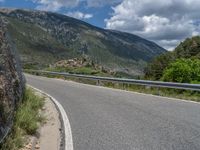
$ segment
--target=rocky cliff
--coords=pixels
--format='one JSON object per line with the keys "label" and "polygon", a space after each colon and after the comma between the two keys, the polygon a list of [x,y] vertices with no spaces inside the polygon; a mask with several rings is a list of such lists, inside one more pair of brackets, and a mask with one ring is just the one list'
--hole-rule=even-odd
{"label": "rocky cliff", "polygon": [[25,81],[23,76],[19,61],[17,57],[15,48],[7,32],[6,25],[6,21],[1,15],[0,17],[0,142],[6,134],[9,128],[12,124],[13,117],[14,111],[15,110],[18,103],[22,97],[24,86]]}

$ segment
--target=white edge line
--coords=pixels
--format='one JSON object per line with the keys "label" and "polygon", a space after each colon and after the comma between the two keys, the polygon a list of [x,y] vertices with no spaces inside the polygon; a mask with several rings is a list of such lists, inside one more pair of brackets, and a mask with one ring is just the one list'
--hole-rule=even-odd
{"label": "white edge line", "polygon": [[65,150],[73,150],[73,142],[71,128],[69,120],[65,111],[61,104],[53,97],[50,95],[42,91],[41,90],[34,87],[28,84],[26,85],[41,93],[49,97],[54,103],[57,107],[60,112],[63,123],[64,131],[64,136],[65,142],[64,140],[65,146]]}

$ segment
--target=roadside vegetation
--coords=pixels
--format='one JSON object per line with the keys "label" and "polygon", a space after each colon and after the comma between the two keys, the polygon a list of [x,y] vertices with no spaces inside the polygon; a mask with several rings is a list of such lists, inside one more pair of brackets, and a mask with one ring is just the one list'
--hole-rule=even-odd
{"label": "roadside vegetation", "polygon": [[23,98],[22,102],[21,103],[17,109],[15,113],[15,116],[13,124],[13,128],[11,132],[6,139],[2,145],[1,144],[0,150],[17,150],[21,148],[27,141],[27,136],[35,134],[38,128],[40,123],[44,120],[44,118],[39,112],[39,110],[43,107],[44,103],[44,98],[42,98],[36,95],[35,94],[30,88],[26,88]]}
{"label": "roadside vegetation", "polygon": [[193,101],[200,102],[200,92],[186,90],[174,89],[164,88],[150,87],[139,85],[135,85],[121,84],[117,84],[109,83],[105,86],[108,87],[130,91],[141,93],[150,94],[158,96],[160,96],[172,98],[176,98],[180,99]]}
{"label": "roadside vegetation", "polygon": [[174,82],[187,83],[200,83],[200,59],[177,59],[176,61],[170,64],[169,65],[164,71],[161,80],[166,81]]}
{"label": "roadside vegetation", "polygon": [[157,57],[149,64],[145,71],[145,79],[155,80],[179,82],[182,83],[199,83],[200,81],[200,36],[196,36],[196,37],[189,38],[187,39],[183,42],[178,45],[173,52],[168,52]]}
{"label": "roadside vegetation", "polygon": [[[200,36],[194,36],[196,37],[188,38],[183,42],[178,45],[173,52],[168,52],[157,57],[149,64],[145,71],[145,76],[144,78],[148,80],[156,80],[168,82],[190,83],[195,84],[200,84]],[[183,90],[160,89],[159,91],[159,95],[166,96],[174,97],[192,100],[196,101],[200,101],[200,94],[199,92],[195,92]],[[147,91],[149,90],[144,90]]]}

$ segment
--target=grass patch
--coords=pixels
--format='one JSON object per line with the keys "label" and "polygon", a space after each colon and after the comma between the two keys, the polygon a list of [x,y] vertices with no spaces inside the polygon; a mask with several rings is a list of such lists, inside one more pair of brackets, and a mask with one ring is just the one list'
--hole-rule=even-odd
{"label": "grass patch", "polygon": [[119,89],[141,93],[150,94],[160,96],[175,98],[187,100],[193,101],[200,102],[200,92],[187,90],[176,89],[162,88],[154,87],[150,87],[139,85],[123,84],[111,83],[107,82],[103,82],[103,84],[102,85],[107,87]]}
{"label": "grass patch", "polygon": [[13,128],[10,134],[6,139],[4,143],[1,145],[0,150],[17,150],[23,146],[23,145],[26,141],[26,135],[31,135],[35,134],[37,129],[38,129],[39,125],[43,120],[44,118],[40,115],[39,110],[43,107],[44,103],[44,98],[38,96],[34,94],[34,93],[30,88],[26,88],[23,98],[23,99],[16,112],[15,111],[15,116]]}

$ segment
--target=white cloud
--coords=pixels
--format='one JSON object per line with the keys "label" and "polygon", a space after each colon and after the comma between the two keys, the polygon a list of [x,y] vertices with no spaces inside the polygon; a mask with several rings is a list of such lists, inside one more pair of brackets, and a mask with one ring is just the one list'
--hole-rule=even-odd
{"label": "white cloud", "polygon": [[100,7],[106,5],[111,5],[116,4],[122,1],[123,0],[85,0],[87,3],[88,7]]}
{"label": "white cloud", "polygon": [[52,11],[57,11],[62,8],[64,7],[67,8],[74,7],[78,5],[79,1],[80,0],[32,0],[33,2],[38,4],[37,9],[41,10]]}
{"label": "white cloud", "polygon": [[65,15],[70,16],[74,18],[81,19],[89,19],[93,17],[93,15],[91,14],[85,14],[81,12],[78,11],[74,12],[70,12]]}
{"label": "white cloud", "polygon": [[200,25],[195,22],[199,22],[200,18],[199,13],[200,15],[200,0],[169,0],[165,1],[157,0],[124,0],[120,4],[113,8],[113,13],[111,17],[105,20],[106,24],[106,28],[110,29],[114,29],[128,32],[139,35],[150,40],[154,41],[168,49],[172,49],[174,47],[182,40],[193,35],[200,35]]}
{"label": "white cloud", "polygon": [[180,40],[154,40],[157,44],[161,45],[166,48],[166,49],[170,51],[174,50],[174,46],[180,44]]}
{"label": "white cloud", "polygon": [[[105,5],[111,5],[116,4],[122,1],[123,0],[108,0],[110,1],[106,0],[30,0],[33,1],[33,2],[38,4],[37,9],[41,10],[52,11],[57,11],[62,8],[69,8],[78,6],[82,2],[86,2],[87,6],[90,7],[101,7]],[[3,0],[0,0],[1,1]]]}

